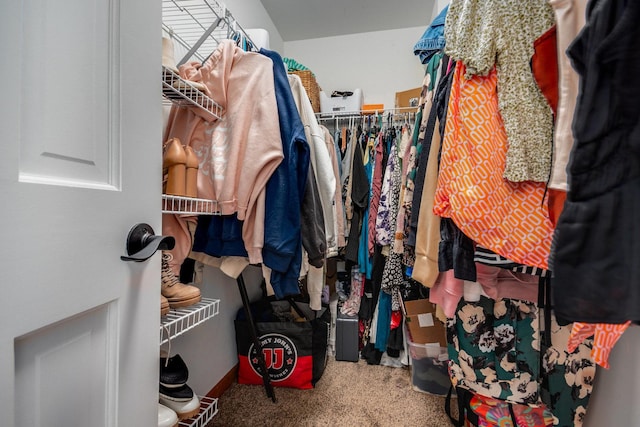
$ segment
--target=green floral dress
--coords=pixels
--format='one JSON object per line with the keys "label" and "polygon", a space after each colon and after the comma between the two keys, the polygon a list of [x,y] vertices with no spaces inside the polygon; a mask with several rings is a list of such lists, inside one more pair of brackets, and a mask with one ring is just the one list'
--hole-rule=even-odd
{"label": "green floral dress", "polygon": [[461,299],[456,312],[456,317],[447,320],[447,338],[450,361],[449,372],[453,385],[465,388],[480,395],[519,404],[544,405],[551,410],[555,418],[553,425],[567,427],[581,427],[592,388],[592,383],[595,373],[595,366],[590,357],[591,340],[587,340],[573,353],[567,352],[568,334],[572,326],[559,327],[554,320],[551,324],[551,346],[542,345],[544,357],[540,357],[542,333],[544,329],[542,312],[535,303],[511,299],[493,300],[482,296],[478,302],[467,302]]}

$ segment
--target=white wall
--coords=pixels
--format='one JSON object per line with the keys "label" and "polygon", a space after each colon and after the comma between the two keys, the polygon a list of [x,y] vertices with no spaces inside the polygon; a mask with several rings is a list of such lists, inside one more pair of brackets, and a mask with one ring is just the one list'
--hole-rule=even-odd
{"label": "white wall", "polygon": [[395,105],[395,92],[420,87],[424,76],[424,67],[413,53],[413,46],[419,39],[430,22],[425,22],[424,27],[413,27],[405,29],[371,32],[350,35],[284,42],[284,55],[294,59],[312,70],[322,90],[329,94],[335,90],[345,90],[362,88],[364,97],[364,103],[383,103],[386,109]]}
{"label": "white wall", "polygon": [[282,37],[262,4],[259,0],[227,0],[222,2],[224,3],[240,25],[245,29],[258,28],[264,28],[269,32],[270,38],[270,50],[274,50],[282,54],[284,49]]}
{"label": "white wall", "polygon": [[[171,353],[181,355],[189,369],[189,376],[188,385],[199,395],[205,395],[238,363],[235,335],[234,322],[238,309],[242,307],[242,303],[236,280],[225,275],[218,269],[205,266],[204,282],[201,288],[202,295],[206,297],[220,299],[220,311],[218,315],[172,341],[171,346]],[[249,265],[243,273],[250,299],[255,301],[260,295],[261,269]]]}

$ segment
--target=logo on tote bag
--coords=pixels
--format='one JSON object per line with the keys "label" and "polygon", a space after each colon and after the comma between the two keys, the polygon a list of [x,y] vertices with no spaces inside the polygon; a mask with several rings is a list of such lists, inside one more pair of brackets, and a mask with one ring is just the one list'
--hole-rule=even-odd
{"label": "logo on tote bag", "polygon": [[[286,336],[279,334],[265,334],[260,337],[260,340],[266,365],[271,381],[275,382],[282,381],[290,377],[294,370],[297,362],[297,353],[296,348],[292,341]],[[249,349],[249,355],[250,364],[255,373],[262,376],[262,372],[258,362],[257,352],[252,343]]]}

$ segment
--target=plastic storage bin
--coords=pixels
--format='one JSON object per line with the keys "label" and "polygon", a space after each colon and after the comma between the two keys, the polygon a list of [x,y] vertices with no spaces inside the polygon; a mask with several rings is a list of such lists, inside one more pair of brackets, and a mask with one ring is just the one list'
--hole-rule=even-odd
{"label": "plastic storage bin", "polygon": [[362,89],[354,89],[352,95],[343,97],[332,97],[328,94],[324,92],[320,92],[320,102],[321,112],[323,115],[328,114],[339,114],[344,113],[344,114],[356,112],[361,110],[363,101]]}
{"label": "plastic storage bin", "polygon": [[448,356],[446,347],[442,347],[438,344],[418,344],[413,342],[407,332],[407,340],[411,361],[412,389],[419,391],[441,396],[445,396],[451,386],[451,382],[448,373]]}

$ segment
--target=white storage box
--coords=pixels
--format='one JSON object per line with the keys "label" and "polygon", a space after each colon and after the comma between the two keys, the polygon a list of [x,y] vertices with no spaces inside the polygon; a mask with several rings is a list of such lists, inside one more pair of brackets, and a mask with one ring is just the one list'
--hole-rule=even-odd
{"label": "white storage box", "polygon": [[331,97],[330,94],[320,91],[320,105],[322,114],[333,114],[348,113],[361,110],[363,102],[363,95],[361,89],[348,90],[353,93],[352,95],[343,97]]}

